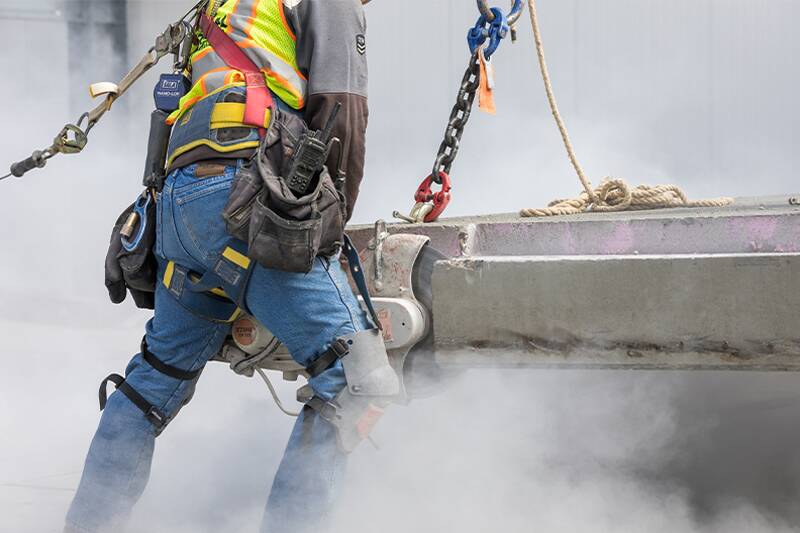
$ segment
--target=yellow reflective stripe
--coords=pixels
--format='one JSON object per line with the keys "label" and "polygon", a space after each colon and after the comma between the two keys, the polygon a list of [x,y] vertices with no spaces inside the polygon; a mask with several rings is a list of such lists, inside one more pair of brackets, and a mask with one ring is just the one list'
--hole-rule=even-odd
{"label": "yellow reflective stripe", "polygon": [[200,146],[207,146],[218,152],[227,153],[258,147],[261,141],[250,141],[224,146],[207,139],[200,139],[177,149],[171,154],[167,162],[167,168],[171,167],[176,158]]}
{"label": "yellow reflective stripe", "polygon": [[225,322],[230,323],[235,321],[241,316],[242,312],[241,308],[237,308],[233,315]]}
{"label": "yellow reflective stripe", "polygon": [[227,247],[222,254],[225,258],[244,269],[248,269],[251,263],[251,259],[246,256],[229,247]]}
{"label": "yellow reflective stripe", "polygon": [[[242,127],[246,108],[246,104],[231,102],[217,103],[212,110],[210,125],[211,129],[216,129],[230,127]],[[265,113],[264,126],[269,127],[271,113],[268,108]]]}
{"label": "yellow reflective stripe", "polygon": [[231,300],[230,299],[230,298],[225,291],[219,288],[214,288],[208,291],[217,296]]}
{"label": "yellow reflective stripe", "polygon": [[240,126],[243,122],[246,106],[245,104],[232,102],[217,103],[212,110],[210,122],[211,122],[211,128],[214,129],[221,127],[223,127],[214,125],[221,123],[238,123]]}
{"label": "yellow reflective stripe", "polygon": [[163,283],[169,290],[171,281],[174,274],[175,262],[170,261],[166,267],[163,279]]}

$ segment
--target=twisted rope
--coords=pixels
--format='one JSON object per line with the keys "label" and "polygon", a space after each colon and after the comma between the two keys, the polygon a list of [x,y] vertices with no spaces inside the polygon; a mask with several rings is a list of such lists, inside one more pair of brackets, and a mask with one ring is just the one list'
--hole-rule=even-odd
{"label": "twisted rope", "polygon": [[522,217],[542,217],[562,215],[573,215],[589,211],[602,212],[667,208],[672,207],[720,207],[732,204],[734,200],[728,197],[697,201],[689,201],[681,189],[675,185],[639,186],[632,189],[623,179],[605,178],[598,188],[593,188],[578,160],[566,126],[558,107],[546,61],[537,12],[535,0],[527,0],[540,69],[549,105],[559,130],[570,161],[575,170],[584,190],[577,198],[558,200],[550,203],[546,208],[520,210]]}

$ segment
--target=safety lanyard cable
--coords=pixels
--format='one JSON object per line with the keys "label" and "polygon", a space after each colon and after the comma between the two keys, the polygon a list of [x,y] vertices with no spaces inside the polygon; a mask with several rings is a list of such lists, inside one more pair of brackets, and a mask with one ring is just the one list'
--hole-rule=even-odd
{"label": "safety lanyard cable", "polygon": [[82,152],[88,142],[88,135],[92,129],[111,108],[114,102],[124,95],[128,90],[165,56],[171,54],[175,56],[175,67],[185,67],[182,63],[186,55],[180,52],[191,46],[198,17],[209,0],[201,0],[174,24],[170,24],[163,33],[156,38],[155,42],[135,67],[128,72],[117,84],[105,83],[93,85],[91,89],[100,88],[95,96],[104,96],[104,100],[93,109],[81,115],[77,122],[65,125],[56,137],[52,145],[43,150],[34,152],[29,158],[11,165],[9,174],[0,178],[2,180],[12,176],[19,178],[34,168],[43,168],[49,159],[58,154],[76,154]]}

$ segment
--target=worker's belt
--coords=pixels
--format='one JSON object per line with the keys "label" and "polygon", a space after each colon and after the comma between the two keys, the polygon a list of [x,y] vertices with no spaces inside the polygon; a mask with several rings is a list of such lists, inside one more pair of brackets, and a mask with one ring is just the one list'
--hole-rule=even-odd
{"label": "worker's belt", "polygon": [[[142,411],[147,419],[160,431],[168,424],[169,418],[158,408],[149,402],[145,398],[126,382],[126,378],[118,374],[110,374],[101,384],[99,391],[99,399],[100,411],[104,410],[107,403],[107,386],[109,382],[113,383],[118,391],[122,393],[138,408]],[[172,378],[183,381],[192,381],[200,375],[202,368],[194,371],[183,370],[164,363],[149,351],[145,340],[142,340],[141,351],[143,360],[160,373]]]}
{"label": "worker's belt", "polygon": [[[260,142],[259,128],[246,125],[244,121],[246,112],[245,95],[245,87],[237,86],[212,94],[195,103],[190,110],[173,125],[168,149],[167,168],[171,168],[179,157],[195,149],[205,146],[220,154],[227,154],[244,150],[257,148]],[[263,115],[267,125],[271,119],[271,110],[267,109]]]}
{"label": "worker's belt", "polygon": [[182,306],[195,315],[214,322],[231,323],[237,319],[245,307],[244,301],[247,286],[254,264],[246,255],[236,248],[242,248],[243,243],[234,240],[223,251],[214,267],[201,276],[172,261],[166,264],[161,275],[162,282],[169,292]]}
{"label": "worker's belt", "polygon": [[[196,103],[174,124],[168,150],[167,168],[171,168],[178,157],[202,146],[206,146],[220,153],[229,153],[257,147],[270,124],[275,101],[267,85],[264,72],[255,64],[230,36],[223,31],[206,13],[200,17],[200,28],[215,52],[230,68],[241,72],[245,79],[244,87],[240,86],[210,94]],[[230,100],[231,93],[240,96],[241,102]]]}

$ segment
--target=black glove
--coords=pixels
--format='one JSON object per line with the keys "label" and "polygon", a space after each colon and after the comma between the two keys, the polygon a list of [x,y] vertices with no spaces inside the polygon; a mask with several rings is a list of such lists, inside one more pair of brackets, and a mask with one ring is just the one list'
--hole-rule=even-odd
{"label": "black glove", "polygon": [[105,262],[105,284],[108,290],[111,301],[116,304],[122,303],[126,297],[126,292],[130,292],[137,307],[143,309],[154,309],[155,301],[155,287],[157,280],[157,264],[153,250],[155,243],[156,228],[155,205],[150,203],[140,224],[146,224],[145,231],[137,247],[131,251],[125,250],[122,245],[120,232],[134,209],[134,203],[130,206],[119,216],[113,230]]}
{"label": "black glove", "polygon": [[125,300],[127,293],[123,273],[119,263],[119,256],[123,250],[120,233],[122,227],[133,210],[133,204],[120,215],[113,229],[105,261],[105,285],[108,290],[111,301],[115,304],[120,304]]}

